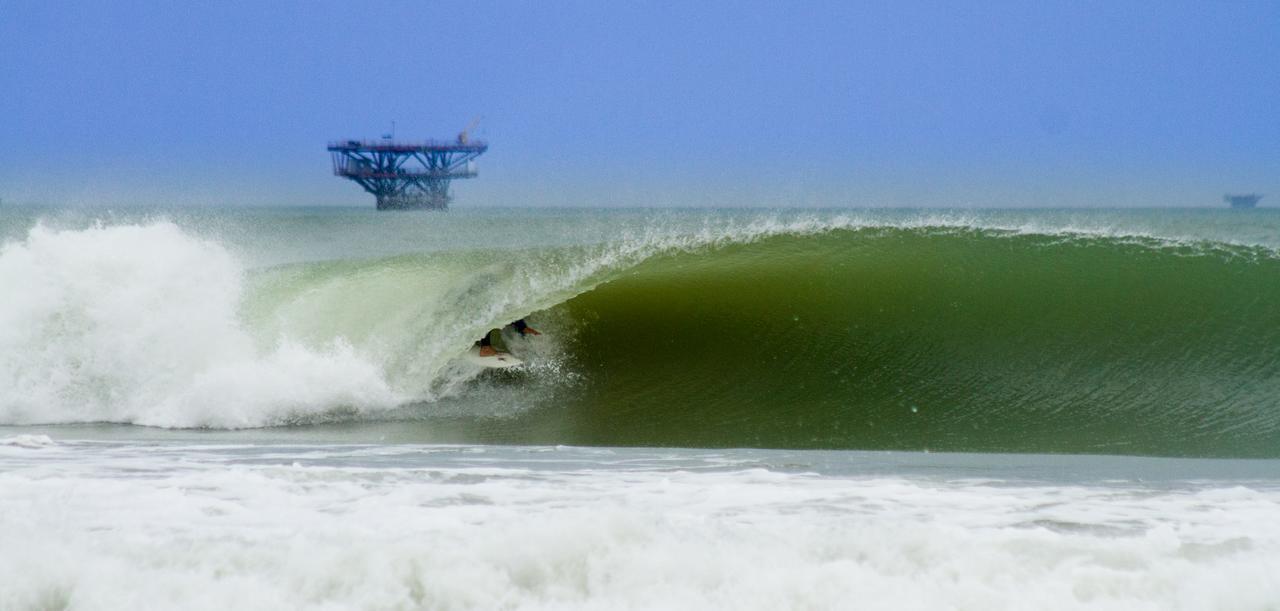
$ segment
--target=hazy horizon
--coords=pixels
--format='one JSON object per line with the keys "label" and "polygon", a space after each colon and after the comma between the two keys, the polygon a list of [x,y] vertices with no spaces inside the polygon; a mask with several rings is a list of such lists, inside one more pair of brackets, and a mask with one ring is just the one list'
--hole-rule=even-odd
{"label": "hazy horizon", "polygon": [[383,4],[369,7],[335,3],[189,7],[150,2],[59,5],[0,0],[0,116],[0,197],[6,205],[373,205],[372,197],[330,173],[326,142],[347,137],[376,138],[394,125],[400,139],[450,138],[475,117],[483,117],[476,135],[490,142],[477,179],[454,183],[455,206],[1040,207],[1219,206],[1224,192],[1264,192],[1263,206],[1280,203],[1280,125],[1273,113],[1280,82],[1280,5],[1265,2],[1164,6],[1094,3],[868,6],[824,3],[784,6],[761,3],[597,5],[591,3]]}

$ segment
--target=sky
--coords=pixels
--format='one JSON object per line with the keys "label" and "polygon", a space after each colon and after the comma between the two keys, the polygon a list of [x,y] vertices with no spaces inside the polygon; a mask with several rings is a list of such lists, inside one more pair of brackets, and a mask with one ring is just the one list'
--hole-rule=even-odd
{"label": "sky", "polygon": [[1280,206],[1280,1],[1157,2],[1023,1],[921,2],[533,2],[89,2],[0,0],[0,201],[52,205],[372,205],[372,197],[333,175],[325,145],[330,139],[375,138],[394,127],[399,139],[450,138],[475,118],[491,150],[479,159],[479,178],[454,183],[455,206],[1217,206],[1226,191],[1273,193],[1262,202]]}

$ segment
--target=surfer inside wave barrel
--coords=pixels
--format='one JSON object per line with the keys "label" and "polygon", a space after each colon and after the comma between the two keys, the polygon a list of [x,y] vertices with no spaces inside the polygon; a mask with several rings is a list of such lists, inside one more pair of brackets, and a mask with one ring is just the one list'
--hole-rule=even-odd
{"label": "surfer inside wave barrel", "polygon": [[[480,348],[479,354],[482,357],[496,356],[501,353],[508,353],[509,349],[503,337],[502,329],[495,328],[491,330],[475,344]],[[528,325],[523,318],[508,325],[522,336],[531,335],[541,335],[538,331]]]}

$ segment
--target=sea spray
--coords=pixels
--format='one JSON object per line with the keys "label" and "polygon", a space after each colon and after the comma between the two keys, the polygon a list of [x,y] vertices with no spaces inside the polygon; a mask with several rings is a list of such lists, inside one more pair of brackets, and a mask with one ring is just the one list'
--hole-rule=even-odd
{"label": "sea spray", "polygon": [[[384,216],[358,217],[351,232],[369,234],[373,222],[410,252],[255,263],[233,232],[203,233],[169,220],[58,230],[37,226],[0,255],[5,287],[33,287],[2,303],[5,375],[26,390],[0,395],[5,423],[110,421],[176,427],[246,427],[336,421],[418,421],[434,440],[548,443],[1144,453],[1204,456],[1272,456],[1280,445],[1277,282],[1280,265],[1273,246],[1151,236],[1151,227],[1108,227],[1099,221],[987,218],[977,213],[920,213],[883,219],[869,213],[741,213],[621,215],[617,228],[595,241],[571,235],[560,225],[597,227],[595,217],[534,217],[546,245],[488,243],[469,234],[419,246]],[[533,368],[494,376],[460,365],[457,357],[486,330],[526,315],[548,334],[515,346],[536,353]],[[467,216],[413,217],[401,223],[414,231],[437,231],[436,225],[475,229]]]}
{"label": "sea spray", "polygon": [[1268,610],[1280,599],[1280,525],[1274,520],[1280,501],[1273,461],[1208,461],[1107,457],[456,446],[226,443],[239,433],[213,433],[222,443],[63,441],[51,447],[0,447],[0,608],[393,609],[922,609],[1183,609]]}
{"label": "sea spray", "polygon": [[320,350],[308,350],[281,338],[271,350],[257,350],[238,319],[243,273],[235,259],[216,243],[194,238],[169,222],[145,225],[104,226],[77,231],[58,231],[36,226],[24,241],[7,243],[0,252],[0,286],[5,287],[5,299],[0,304],[0,417],[7,423],[74,422],[125,422],[163,426],[244,427],[278,423],[303,414],[318,414],[337,408],[364,410],[391,407],[399,400],[374,367],[340,341]]}

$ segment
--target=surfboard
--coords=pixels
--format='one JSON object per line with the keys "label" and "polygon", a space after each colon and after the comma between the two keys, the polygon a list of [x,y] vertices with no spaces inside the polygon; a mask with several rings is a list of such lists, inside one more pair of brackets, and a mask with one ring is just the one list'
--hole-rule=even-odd
{"label": "surfboard", "polygon": [[508,353],[501,353],[491,356],[479,356],[480,348],[477,346],[472,346],[467,352],[465,358],[468,362],[482,367],[500,369],[522,366],[524,362]]}

